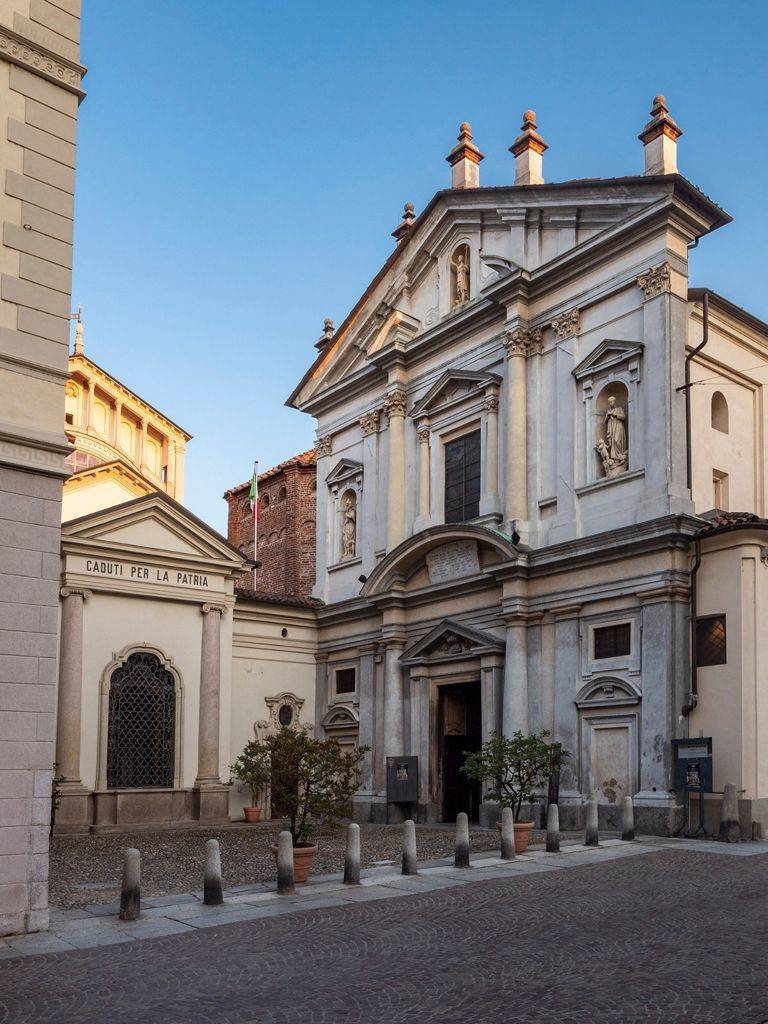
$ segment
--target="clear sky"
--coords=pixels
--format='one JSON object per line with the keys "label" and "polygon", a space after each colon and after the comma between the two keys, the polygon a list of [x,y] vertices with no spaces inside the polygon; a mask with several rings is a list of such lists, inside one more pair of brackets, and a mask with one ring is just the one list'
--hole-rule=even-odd
{"label": "clear sky", "polygon": [[768,4],[696,2],[458,2],[338,0],[83,0],[82,61],[90,68],[80,117],[73,303],[84,305],[86,353],[195,436],[187,455],[186,505],[216,528],[226,528],[225,488],[246,480],[257,457],[262,470],[313,445],[313,421],[282,404],[312,359],[325,315],[339,323],[393,247],[392,232],[408,199],[421,211],[433,193],[451,183],[446,157],[465,118],[486,158],[480,167],[483,184],[512,182],[513,160],[507,149],[519,131],[522,110],[533,106],[547,144],[543,170],[547,180],[642,173],[643,149],[637,138],[656,92],[663,92],[684,135],[678,147],[680,171],[736,218],[692,253],[691,284],[711,287],[768,320],[765,247],[768,236],[768,76],[765,58]]}

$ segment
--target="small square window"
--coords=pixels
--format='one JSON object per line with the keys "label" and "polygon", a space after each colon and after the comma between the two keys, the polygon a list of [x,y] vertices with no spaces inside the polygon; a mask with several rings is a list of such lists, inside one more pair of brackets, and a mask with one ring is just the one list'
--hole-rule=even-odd
{"label": "small square window", "polygon": [[631,653],[631,623],[623,623],[615,625],[595,628],[593,633],[594,641],[594,659],[599,660],[627,656]]}
{"label": "small square window", "polygon": [[335,670],[335,689],[337,695],[354,693],[356,689],[356,671],[354,667]]}
{"label": "small square window", "polygon": [[698,618],[696,622],[696,663],[698,667],[703,667],[727,664],[727,650],[726,619],[725,615]]}

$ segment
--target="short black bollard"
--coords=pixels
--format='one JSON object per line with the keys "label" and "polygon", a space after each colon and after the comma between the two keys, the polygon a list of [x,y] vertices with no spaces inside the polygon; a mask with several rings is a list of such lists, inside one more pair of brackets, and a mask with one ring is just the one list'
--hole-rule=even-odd
{"label": "short black bollard", "polygon": [[204,897],[203,901],[205,905],[216,906],[224,904],[222,873],[219,843],[214,837],[206,841],[205,854],[204,881]]}
{"label": "short black bollard", "polygon": [[279,832],[277,855],[277,893],[283,895],[294,893],[294,875],[293,844],[291,832],[287,830]]}
{"label": "short black bollard", "polygon": [[456,826],[454,864],[454,868],[470,868],[470,851],[469,836],[468,817],[465,812],[461,812],[457,815]]}
{"label": "short black bollard", "polygon": [[119,919],[125,921],[136,921],[140,915],[140,853],[138,849],[128,848],[125,852],[124,858],[121,890]]}

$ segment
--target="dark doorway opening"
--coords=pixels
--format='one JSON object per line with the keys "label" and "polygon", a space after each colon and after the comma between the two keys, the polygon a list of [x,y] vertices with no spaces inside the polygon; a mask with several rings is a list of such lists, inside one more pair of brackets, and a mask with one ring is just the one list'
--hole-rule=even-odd
{"label": "dark doorway opening", "polygon": [[442,787],[442,817],[444,821],[454,821],[460,811],[466,812],[470,821],[479,821],[480,785],[466,776],[461,770],[467,752],[478,750],[482,743],[481,722],[481,702],[479,681],[463,684],[439,687],[440,756]]}

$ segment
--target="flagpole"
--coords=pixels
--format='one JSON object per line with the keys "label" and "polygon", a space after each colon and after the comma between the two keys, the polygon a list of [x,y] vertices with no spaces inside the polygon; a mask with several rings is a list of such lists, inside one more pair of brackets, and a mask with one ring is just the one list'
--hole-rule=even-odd
{"label": "flagpole", "polygon": [[[254,563],[258,560],[257,556],[258,548],[257,544],[258,538],[258,460],[254,461],[253,482],[253,490],[254,494],[253,515],[254,541]],[[256,592],[256,582],[257,568],[254,564],[253,575],[253,588]]]}

